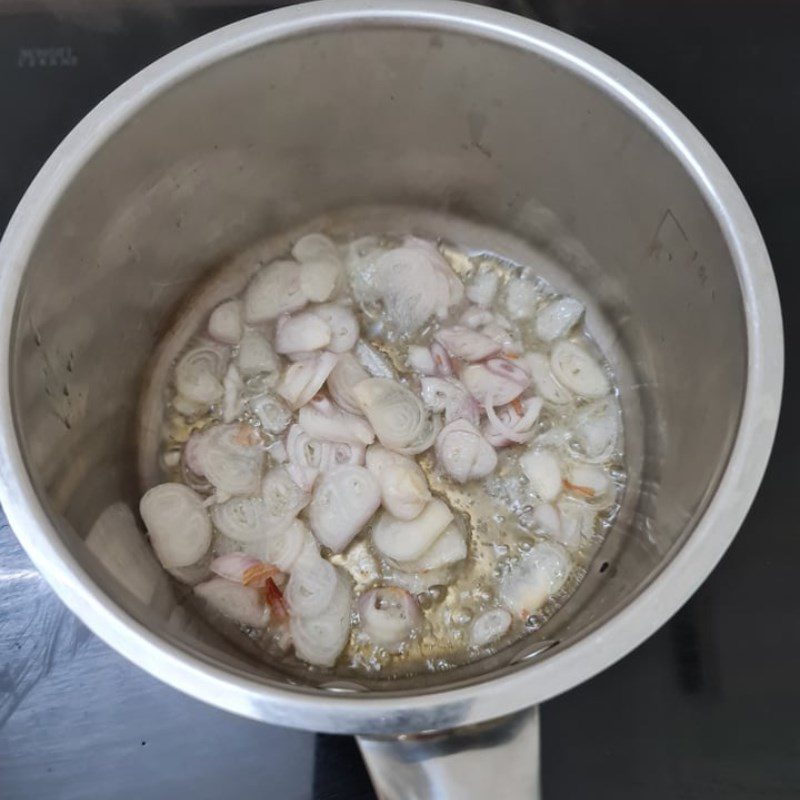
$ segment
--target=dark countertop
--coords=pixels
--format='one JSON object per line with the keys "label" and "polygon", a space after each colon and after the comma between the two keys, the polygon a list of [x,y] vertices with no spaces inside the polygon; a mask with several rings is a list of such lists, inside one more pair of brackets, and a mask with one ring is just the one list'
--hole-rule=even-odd
{"label": "dark countertop", "polygon": [[[693,121],[728,165],[755,212],[771,254],[784,306],[787,352],[784,410],[768,474],[745,525],[714,574],[668,625],[614,667],[543,707],[543,776],[547,800],[594,797],[618,800],[741,800],[800,797],[800,626],[797,622],[800,549],[794,505],[794,478],[800,477],[800,429],[792,411],[799,395],[800,324],[789,309],[792,295],[800,290],[795,239],[800,225],[800,3],[764,0],[760,2],[595,0],[507,1],[501,7],[534,17],[591,43],[648,79]],[[164,686],[115,654],[61,606],[4,525],[0,526],[0,799],[213,800],[226,795],[355,800],[374,797],[352,739],[291,731],[247,721],[206,706]],[[102,3],[60,0],[16,2],[0,5],[0,102],[6,110],[0,129],[0,225],[4,225],[29,181],[58,141],[103,96],[148,62],[201,33],[269,7],[203,2]]]}

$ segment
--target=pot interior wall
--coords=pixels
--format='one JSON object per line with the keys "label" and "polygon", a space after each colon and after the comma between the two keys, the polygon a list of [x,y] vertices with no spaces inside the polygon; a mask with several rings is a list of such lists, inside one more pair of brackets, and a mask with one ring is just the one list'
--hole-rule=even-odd
{"label": "pot interior wall", "polygon": [[[443,220],[475,222],[509,235],[508,248],[532,248],[555,267],[555,285],[590,299],[590,322],[620,375],[629,451],[630,488],[623,513],[576,595],[537,636],[560,642],[539,658],[546,658],[612,614],[649,583],[681,542],[713,493],[728,454],[741,409],[748,349],[737,275],[721,232],[698,189],[669,150],[618,102],[568,70],[514,46],[451,32],[373,24],[359,29],[331,29],[253,48],[179,82],[148,103],[85,163],[43,227],[25,278],[18,308],[12,377],[19,434],[36,488],[76,558],[113,599],[134,617],[184,648],[268,682],[281,676],[215,636],[176,603],[171,588],[153,565],[129,509],[137,506],[135,415],[148,358],[185,297],[216,267],[261,237],[279,234],[322,213],[390,204],[418,209],[415,233],[442,233]],[[503,654],[476,668],[424,679],[432,687],[509,663]],[[107,552],[100,562],[84,542],[92,526]]]}

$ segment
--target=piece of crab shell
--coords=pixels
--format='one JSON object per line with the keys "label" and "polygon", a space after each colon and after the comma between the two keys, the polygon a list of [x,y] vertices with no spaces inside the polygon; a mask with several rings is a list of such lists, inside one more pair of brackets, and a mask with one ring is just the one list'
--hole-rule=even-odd
{"label": "piece of crab shell", "polygon": [[536,336],[543,341],[550,342],[567,335],[574,326],[579,322],[585,311],[584,305],[579,301],[570,297],[562,297],[549,303],[539,310],[535,323]]}
{"label": "piece of crab shell", "polygon": [[395,651],[401,647],[421,625],[423,621],[423,615],[417,599],[405,589],[395,586],[382,586],[367,590],[358,598],[357,606],[361,628],[373,643],[390,651]]}
{"label": "piece of crab shell", "polygon": [[291,260],[278,260],[260,269],[251,280],[245,291],[244,304],[245,319],[249,323],[260,323],[276,319],[283,314],[298,311],[306,305],[308,300],[301,288],[301,272],[299,263]]}
{"label": "piece of crab shell", "polygon": [[539,297],[538,288],[531,282],[521,278],[514,278],[509,281],[506,287],[505,303],[507,312],[512,319],[519,320],[531,319],[536,312],[536,307]]}
{"label": "piece of crab shell", "polygon": [[470,629],[470,646],[475,647],[485,647],[505,635],[511,626],[512,618],[509,612],[505,609],[490,609],[479,615],[473,622]]}
{"label": "piece of crab shell", "polygon": [[381,514],[372,531],[373,542],[378,551],[388,558],[398,562],[412,561],[421,557],[453,520],[453,513],[444,502],[435,498],[429,501],[421,513],[411,521],[401,520],[386,511]]}
{"label": "piece of crab shell", "polygon": [[429,348],[418,345],[412,345],[408,347],[407,360],[407,364],[412,370],[421,375],[428,376],[432,376],[436,374],[436,366],[433,357]]}
{"label": "piece of crab shell", "polygon": [[497,454],[475,425],[464,419],[459,419],[445,426],[437,437],[435,448],[438,462],[442,469],[455,480],[461,483],[485,477],[493,471],[497,464]]}
{"label": "piece of crab shell", "polygon": [[460,377],[462,382],[475,399],[484,405],[491,401],[494,405],[506,405],[520,395],[530,385],[530,377],[526,371],[504,359],[494,358],[484,363],[467,365],[461,372]]}
{"label": "piece of crab shell", "polygon": [[331,330],[329,325],[318,315],[310,311],[305,311],[289,316],[282,316],[277,320],[274,342],[275,351],[280,354],[299,353],[307,353],[327,347],[331,340]]}
{"label": "piece of crab shell", "polygon": [[398,566],[405,572],[417,572],[422,573],[449,567],[466,559],[468,552],[466,534],[460,522],[453,520],[422,555],[416,559],[411,561],[398,562]]}
{"label": "piece of crab shell", "polygon": [[187,454],[187,462],[194,473],[201,477],[205,477],[219,492],[230,495],[251,495],[258,491],[259,482],[265,454],[257,434],[252,427],[240,423],[212,425],[201,432],[192,434],[185,447],[189,450]]}
{"label": "piece of crab shell", "polygon": [[283,374],[277,388],[277,392],[287,403],[291,409],[296,410],[307,403],[319,390],[327,379],[337,362],[337,355],[324,351],[315,354],[306,360],[296,362],[289,365]]}
{"label": "piece of crab shell", "polygon": [[533,352],[525,354],[520,360],[521,364],[530,374],[533,387],[538,395],[542,397],[546,402],[558,405],[565,405],[571,402],[573,398],[571,392],[559,384],[553,375],[550,366],[550,359],[542,353]]}
{"label": "piece of crab shell", "polygon": [[348,413],[337,407],[325,395],[317,395],[299,410],[298,423],[310,437],[333,442],[368,445],[374,441],[375,434],[368,422],[363,417]]}
{"label": "piece of crab shell", "polygon": [[489,306],[493,301],[497,291],[499,280],[497,273],[490,268],[483,267],[479,269],[466,289],[466,296],[472,302],[480,306]]}
{"label": "piece of crab shell", "polygon": [[323,475],[318,484],[308,511],[308,520],[312,531],[320,543],[328,547],[335,553],[343,551],[379,507],[381,500],[380,488],[376,479],[367,469],[352,464],[335,468]]}
{"label": "piece of crab shell", "polygon": [[522,444],[531,440],[535,436],[534,426],[542,409],[543,403],[542,399],[537,397],[530,397],[516,403],[507,405],[495,410],[491,403],[486,406],[487,420],[483,430],[484,436],[493,447],[501,447],[513,444]]}
{"label": "piece of crab shell", "polygon": [[266,627],[270,619],[270,611],[268,607],[263,601],[259,592],[256,588],[247,586],[220,577],[216,577],[194,587],[194,593],[212,609],[223,616],[240,624],[259,629]]}
{"label": "piece of crab shell", "polygon": [[359,334],[359,326],[358,321],[352,311],[344,305],[332,303],[315,306],[313,313],[319,317],[329,326],[331,333],[330,341],[327,347],[332,353],[344,353],[351,350],[357,342]]}
{"label": "piece of crab shell", "polygon": [[229,356],[228,348],[212,342],[204,342],[193,347],[183,354],[178,361],[175,368],[175,385],[179,395],[195,404],[208,405],[222,399],[224,392],[222,381],[225,373]]}
{"label": "piece of crab shell", "polygon": [[243,335],[243,314],[241,301],[233,299],[224,302],[217,306],[210,314],[208,324],[208,334],[217,341],[227,345],[236,345]]}
{"label": "piece of crab shell", "polygon": [[549,542],[539,542],[522,554],[517,562],[511,566],[500,582],[500,597],[503,604],[512,614],[524,620],[543,606],[548,599],[559,591],[566,581],[572,568],[572,562],[565,550],[557,544]]}
{"label": "piece of crab shell", "polygon": [[502,346],[493,339],[467,327],[458,325],[441,329],[437,331],[434,338],[445,348],[450,356],[471,362],[482,361],[500,352]]}
{"label": "piece of crab shell", "polygon": [[279,368],[280,360],[275,353],[267,337],[259,331],[251,328],[245,330],[239,343],[236,359],[237,366],[242,375],[250,376],[266,372],[273,372]]}
{"label": "piece of crab shell", "polygon": [[589,398],[599,398],[608,394],[611,387],[608,377],[603,369],[591,355],[582,347],[572,341],[559,341],[553,346],[550,359],[551,367],[554,377],[569,390],[581,396]]}
{"label": "piece of crab shell", "polygon": [[396,381],[378,378],[372,378],[361,382],[352,388],[355,396],[381,444],[394,451],[406,455],[412,455],[420,453],[427,449],[433,444],[438,428],[437,420],[429,414],[421,400],[410,390]]}
{"label": "piece of crab shell", "polygon": [[179,568],[189,566],[201,560],[208,550],[211,543],[211,523],[201,496],[185,485],[176,483],[165,483],[152,488],[145,493],[140,502],[139,509],[157,557],[165,568]]}
{"label": "piece of crab shell", "polygon": [[352,414],[361,414],[361,408],[353,391],[353,387],[362,381],[368,379],[369,375],[352,353],[342,353],[327,380],[327,388],[332,398],[343,410]]}
{"label": "piece of crab shell", "polygon": [[366,467],[376,478],[380,487],[382,504],[392,515],[402,520],[411,520],[418,516],[431,498],[430,492],[426,478],[418,464],[411,458],[397,454],[375,443],[366,450]]}
{"label": "piece of crab shell", "polygon": [[556,455],[549,450],[531,449],[521,455],[519,462],[522,470],[528,479],[532,489],[541,500],[547,503],[556,499],[562,491],[562,471],[560,461]]}
{"label": "piece of crab shell", "polygon": [[424,377],[421,381],[421,394],[423,401],[428,408],[435,412],[444,412],[446,424],[464,418],[476,426],[480,420],[480,407],[475,399],[461,382],[454,378]]}

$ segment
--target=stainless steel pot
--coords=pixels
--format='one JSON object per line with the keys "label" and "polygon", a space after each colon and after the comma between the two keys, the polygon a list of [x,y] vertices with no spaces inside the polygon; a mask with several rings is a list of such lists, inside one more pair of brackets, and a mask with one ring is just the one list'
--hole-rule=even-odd
{"label": "stainless steel pot", "polygon": [[[383,797],[481,796],[497,778],[475,754],[505,750],[527,769],[502,767],[508,798],[514,785],[534,791],[536,716],[526,710],[588,678],[627,653],[665,621],[704,580],[734,536],[758,488],[774,436],[782,381],[782,339],[778,298],[767,254],[754,219],[728,172],[701,136],[664,98],[622,66],[580,42],[538,24],[481,7],[449,2],[324,1],[261,15],[210,34],[165,57],[123,85],[80,123],[44,166],[19,205],[0,246],[0,463],[2,505],[27,552],[67,605],[119,652],[178,689],[228,710],[276,724],[365,735],[362,744]],[[530,642],[473,666],[409,682],[356,686],[287,676],[235,649],[183,612],[144,548],[129,510],[137,505],[136,406],[149,355],[182,299],[212,267],[260,237],[279,234],[322,213],[324,224],[346,228],[379,219],[387,225],[490,244],[511,257],[534,259],[555,283],[590,300],[590,318],[621,379],[631,485],[621,517],[572,600]],[[476,726],[444,738],[435,731]]]}

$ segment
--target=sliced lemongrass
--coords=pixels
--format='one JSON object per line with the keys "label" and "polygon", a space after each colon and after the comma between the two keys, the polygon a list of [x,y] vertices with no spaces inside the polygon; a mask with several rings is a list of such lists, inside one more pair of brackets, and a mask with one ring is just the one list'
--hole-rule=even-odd
{"label": "sliced lemongrass", "polygon": [[408,365],[412,370],[421,375],[430,376],[436,374],[436,366],[433,357],[429,348],[418,345],[412,345],[408,347],[407,361]]}
{"label": "sliced lemongrass", "polygon": [[401,646],[422,625],[423,615],[416,598],[403,588],[392,586],[371,588],[362,594],[357,604],[361,629],[374,644],[392,651]]}
{"label": "sliced lemongrass", "polygon": [[301,273],[299,263],[289,260],[278,260],[264,267],[253,277],[245,292],[244,307],[246,321],[250,323],[259,323],[273,320],[286,313],[291,313],[304,307],[308,301],[301,288]]}
{"label": "sliced lemongrass", "polygon": [[287,428],[292,418],[291,413],[281,398],[271,393],[266,393],[253,398],[249,402],[250,408],[256,416],[264,430],[274,435],[280,434]]}
{"label": "sliced lemongrass", "polygon": [[539,293],[535,285],[531,282],[521,278],[514,278],[507,283],[506,290],[506,309],[510,317],[515,320],[531,319],[536,312],[536,306],[539,297]]}
{"label": "sliced lemongrass", "polygon": [[571,560],[563,548],[556,544],[548,542],[540,542],[524,553],[502,578],[500,584],[500,597],[503,604],[513,615],[524,620],[544,605],[547,600],[563,586],[572,568]]}
{"label": "sliced lemongrass", "polygon": [[419,398],[402,384],[386,379],[372,378],[361,382],[352,388],[355,396],[381,443],[387,448],[406,455],[418,454],[429,448],[433,444],[438,428],[437,422],[428,412]]}
{"label": "sliced lemongrass", "polygon": [[440,569],[451,566],[464,560],[468,554],[468,550],[465,532],[459,522],[452,521],[425,552],[416,560],[397,563],[405,572],[418,572],[422,573]]}
{"label": "sliced lemongrass", "polygon": [[319,482],[308,510],[308,519],[311,529],[318,541],[336,553],[343,551],[379,507],[381,500],[380,487],[375,477],[366,469],[360,466],[348,465],[338,467],[325,474]]}
{"label": "sliced lemongrass", "polygon": [[506,609],[492,609],[484,612],[473,621],[470,631],[470,645],[474,647],[484,647],[499,639],[507,633],[511,625],[512,617]]}
{"label": "sliced lemongrass", "polygon": [[502,346],[493,339],[479,332],[463,326],[454,326],[440,329],[435,335],[435,339],[445,348],[450,356],[471,362],[482,361],[500,352]]}
{"label": "sliced lemongrass", "polygon": [[260,629],[266,627],[270,618],[270,613],[269,609],[262,599],[258,590],[220,577],[216,577],[194,587],[194,593],[219,614],[236,622],[250,627]]}
{"label": "sliced lemongrass", "polygon": [[215,527],[225,536],[238,542],[245,543],[257,540],[264,536],[266,530],[275,524],[273,516],[269,513],[262,497],[235,497],[221,504],[216,505],[211,508],[210,514]]}
{"label": "sliced lemongrass", "polygon": [[202,432],[196,455],[198,465],[202,471],[198,474],[206,477],[218,491],[231,495],[251,495],[258,491],[259,482],[264,459],[264,452],[260,445],[258,436],[250,426],[241,424],[224,424],[211,426]]}
{"label": "sliced lemongrass", "polygon": [[276,352],[282,354],[314,351],[327,347],[331,340],[331,329],[325,320],[316,314],[309,311],[304,311],[291,316],[283,316],[279,318],[276,327],[274,343]]}
{"label": "sliced lemongrass", "polygon": [[570,341],[559,341],[553,347],[550,359],[551,367],[554,377],[570,391],[587,398],[598,398],[607,395],[610,390],[609,380],[603,369],[584,348]]}
{"label": "sliced lemongrass", "polygon": [[402,520],[411,520],[418,516],[431,498],[430,491],[424,473],[414,460],[391,451],[378,444],[374,444],[366,450],[366,467],[376,478],[380,487],[382,504],[392,515]]}
{"label": "sliced lemongrass", "polygon": [[209,317],[208,332],[212,338],[224,344],[231,345],[237,345],[243,335],[242,302],[234,299],[223,302],[214,309]]}
{"label": "sliced lemongrass", "polygon": [[171,568],[185,567],[200,561],[208,550],[211,542],[211,523],[200,496],[189,487],[176,483],[165,483],[150,489],[141,499],[139,508],[156,555],[164,567]]}
{"label": "sliced lemongrass", "polygon": [[298,423],[310,437],[333,442],[368,445],[374,441],[375,434],[370,425],[364,418],[344,411],[336,406],[326,397],[318,395],[299,410]]}
{"label": "sliced lemongrass", "polygon": [[563,297],[549,303],[538,312],[535,323],[536,336],[543,341],[551,342],[558,338],[566,336],[569,332],[579,321],[584,314],[585,308],[581,302],[571,297]]}
{"label": "sliced lemongrass", "polygon": [[221,399],[224,392],[222,382],[228,359],[228,348],[212,343],[205,343],[192,348],[182,355],[175,368],[175,386],[180,395],[193,403],[208,405]]}
{"label": "sliced lemongrass", "polygon": [[244,403],[242,397],[244,386],[241,376],[239,372],[234,364],[230,364],[225,375],[223,382],[223,387],[224,391],[222,417],[224,423],[230,423],[240,416],[244,407]]}
{"label": "sliced lemongrass", "polygon": [[372,535],[375,547],[385,556],[399,562],[412,561],[419,558],[426,551],[453,520],[453,513],[442,500],[432,499],[417,517],[409,521],[400,520],[387,511],[383,512],[374,527]]}
{"label": "sliced lemongrass", "polygon": [[572,401],[572,395],[567,389],[560,385],[553,375],[550,366],[550,359],[542,353],[528,353],[521,360],[522,364],[531,374],[533,389],[547,402],[558,405],[565,405]]}
{"label": "sliced lemongrass", "polygon": [[337,257],[320,257],[304,262],[300,266],[300,287],[303,294],[311,301],[317,303],[327,301],[336,293],[342,274],[342,265]]}
{"label": "sliced lemongrass", "polygon": [[480,269],[472,280],[466,291],[467,298],[472,302],[480,306],[489,306],[493,301],[497,291],[499,280],[497,273],[494,270],[490,269]]}
{"label": "sliced lemongrass", "polygon": [[542,501],[549,503],[556,499],[562,490],[562,473],[560,461],[553,453],[547,450],[539,450],[535,449],[526,451],[520,458],[520,466],[528,479],[533,490]]}
{"label": "sliced lemongrass", "polygon": [[369,377],[369,375],[352,353],[342,353],[327,380],[327,388],[333,399],[344,411],[354,414],[361,414],[361,408],[353,391],[354,386]]}
{"label": "sliced lemongrass", "polygon": [[338,260],[338,251],[334,242],[322,233],[312,233],[304,236],[297,241],[292,248],[292,255],[298,262],[303,263],[321,259]]}
{"label": "sliced lemongrass", "polygon": [[307,403],[319,390],[325,382],[336,364],[337,355],[324,351],[314,355],[306,360],[293,363],[285,371],[277,388],[278,393],[282,396],[292,410],[296,410]]}
{"label": "sliced lemongrass", "polygon": [[241,373],[246,376],[250,376],[266,372],[273,372],[279,368],[280,360],[276,355],[268,339],[260,331],[253,329],[246,329],[240,341],[236,358],[236,363]]}
{"label": "sliced lemongrass", "polygon": [[493,471],[497,464],[497,454],[475,425],[464,419],[459,419],[445,426],[438,435],[435,447],[438,463],[453,479],[461,483],[485,477]]}

